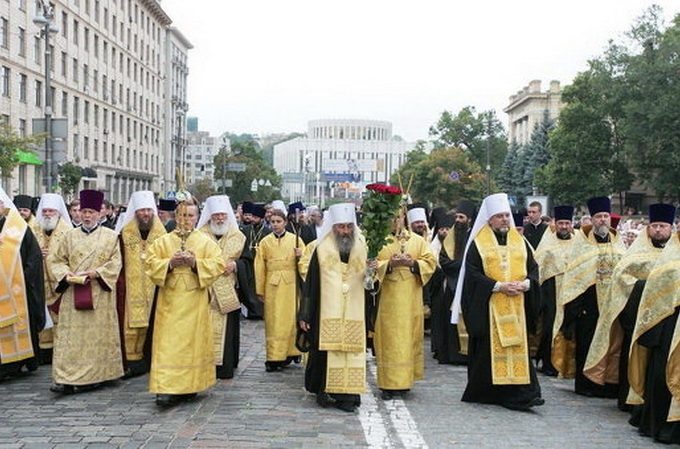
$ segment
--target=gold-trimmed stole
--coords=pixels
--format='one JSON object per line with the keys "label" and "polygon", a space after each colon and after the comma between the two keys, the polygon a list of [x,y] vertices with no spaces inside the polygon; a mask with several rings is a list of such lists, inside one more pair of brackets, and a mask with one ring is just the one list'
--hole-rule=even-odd
{"label": "gold-trimmed stole", "polygon": [[[510,296],[500,292],[491,293],[489,303],[490,339],[492,374],[492,384],[497,385],[525,385],[530,383],[529,366],[529,358],[524,305],[524,295]],[[485,226],[479,233],[475,241],[483,263],[485,275],[499,282],[524,281],[527,275],[526,266],[527,254],[524,238],[513,228],[507,233],[507,245],[499,245],[497,240],[490,226]]]}

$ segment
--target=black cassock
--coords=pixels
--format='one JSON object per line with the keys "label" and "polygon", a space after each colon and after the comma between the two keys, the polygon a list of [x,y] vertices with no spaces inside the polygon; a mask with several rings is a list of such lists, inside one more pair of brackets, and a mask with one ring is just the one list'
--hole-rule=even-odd
{"label": "black cassock", "polygon": [[[475,402],[501,405],[513,409],[524,409],[541,397],[541,391],[534,366],[529,359],[530,381],[529,385],[493,385],[492,380],[490,339],[489,300],[496,281],[485,275],[481,258],[475,242],[472,242],[467,253],[465,279],[462,300],[462,307],[469,336],[468,359],[468,381],[462,400],[466,402]],[[535,332],[536,319],[540,297],[538,281],[538,267],[527,243],[527,257],[526,268],[531,284],[530,290],[524,294],[524,304],[527,327],[527,332]]]}
{"label": "black cassock", "polygon": [[[305,390],[318,395],[325,392],[327,360],[327,351],[319,351],[320,309],[320,268],[316,251],[314,251],[310,261],[306,279],[303,290],[302,299],[297,318],[310,324],[310,329],[306,334],[306,339],[310,347],[305,369]],[[351,402],[358,406],[360,402],[360,394],[341,394],[331,393],[330,397],[337,401]],[[343,263],[347,263],[347,257],[340,258]]]}
{"label": "black cassock", "polygon": [[680,309],[676,308],[673,315],[666,318],[641,336],[640,336],[637,343],[649,349],[648,362],[645,383],[644,404],[635,407],[630,422],[639,429],[640,433],[652,437],[659,442],[680,444],[680,422],[667,422],[666,418],[670,407],[672,396],[667,386],[666,377],[666,367],[673,335]]}
{"label": "black cassock", "polygon": [[[35,371],[39,364],[39,343],[38,334],[44,328],[46,320],[45,311],[43,262],[41,249],[37,240],[30,229],[27,229],[20,245],[20,255],[22,264],[31,332],[31,340],[34,352],[34,357],[6,364],[0,364],[0,380],[5,377],[20,373],[25,365],[29,371]],[[6,222],[5,217],[0,217],[0,233]]]}
{"label": "black cassock", "polygon": [[[227,314],[227,326],[224,338],[225,338],[224,347],[222,358],[222,365],[216,367],[216,376],[220,379],[231,379],[234,375],[234,371],[238,366],[240,351],[240,325],[241,309],[237,309]],[[241,256],[236,262],[237,270],[236,274],[237,278],[237,292],[240,302],[246,306],[256,300],[250,296],[253,283],[253,255],[246,240]]]}
{"label": "black cassock", "polygon": [[[433,278],[439,273],[445,286],[432,295],[431,307],[432,311],[431,326],[431,335],[435,357],[440,364],[467,364],[467,356],[461,353],[461,348],[457,325],[451,323],[451,308],[462,262],[462,258],[454,261],[447,253],[443,246],[440,251],[439,260],[440,267]],[[437,285],[432,279],[427,285]]]}

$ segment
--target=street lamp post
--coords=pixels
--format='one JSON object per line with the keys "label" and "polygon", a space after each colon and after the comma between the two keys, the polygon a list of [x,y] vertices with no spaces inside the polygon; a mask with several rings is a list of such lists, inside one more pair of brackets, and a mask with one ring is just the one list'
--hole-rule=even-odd
{"label": "street lamp post", "polygon": [[491,146],[491,133],[492,119],[490,115],[487,124],[488,126],[487,131],[486,154],[486,192],[488,197],[491,193],[491,164],[490,160]]}
{"label": "street lamp post", "polygon": [[53,153],[52,118],[51,71],[51,63],[50,34],[56,34],[59,28],[53,23],[54,15],[53,7],[50,3],[40,0],[40,4],[42,8],[42,16],[38,10],[32,22],[41,28],[40,35],[44,38],[45,44],[44,54],[45,102],[44,110],[46,139],[45,144],[46,191],[51,192],[54,187],[56,177],[53,168]]}

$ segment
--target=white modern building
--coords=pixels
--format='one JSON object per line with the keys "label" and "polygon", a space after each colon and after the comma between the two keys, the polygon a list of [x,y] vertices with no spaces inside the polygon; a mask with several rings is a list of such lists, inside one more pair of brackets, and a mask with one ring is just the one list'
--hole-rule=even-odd
{"label": "white modern building", "polygon": [[[84,176],[79,187],[99,189],[113,202],[125,202],[133,191],[146,189],[161,193],[174,187],[174,164],[182,154],[184,117],[179,111],[186,111],[186,54],[191,45],[176,29],[170,28],[171,20],[156,0],[0,0],[0,117],[21,135],[33,134],[32,119],[44,119],[47,113],[66,126],[65,136],[53,139],[50,161],[55,169],[60,163],[71,162],[83,168]],[[33,165],[29,161],[16,168],[13,178],[2,180],[2,185],[9,194],[23,193],[37,195],[45,191],[45,165]],[[50,111],[45,110],[47,85],[52,106]],[[39,148],[37,157],[46,162],[45,149]],[[180,139],[170,145],[174,136]],[[50,30],[47,37],[41,31]]]}
{"label": "white modern building", "polygon": [[328,119],[310,121],[308,127],[308,136],[290,140],[274,146],[274,168],[283,178],[282,196],[291,200],[323,203],[326,196],[339,194],[347,197],[359,194],[366,184],[377,182],[388,182],[390,177],[403,163],[407,152],[415,148],[415,143],[393,138],[392,123],[384,121],[351,119]]}

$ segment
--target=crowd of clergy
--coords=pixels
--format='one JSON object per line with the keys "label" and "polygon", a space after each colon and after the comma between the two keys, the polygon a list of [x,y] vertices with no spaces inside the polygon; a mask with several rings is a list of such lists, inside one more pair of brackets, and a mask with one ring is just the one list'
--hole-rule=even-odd
{"label": "crowd of clergy", "polygon": [[232,203],[226,195],[210,196],[202,205],[189,195],[158,200],[151,191],[133,192],[125,206],[114,207],[100,191],[84,190],[68,204],[59,194],[9,196],[0,189],[0,379],[20,376],[50,364],[55,395],[83,393],[125,379],[148,374],[149,391],[161,408],[192,400],[219,380],[232,378],[239,363],[241,319],[264,319],[267,374],[304,363],[304,385],[320,405],[354,413],[367,389],[366,357],[375,357],[381,399],[407,398],[418,380],[424,380],[427,349],[440,364],[467,365],[468,379],[462,401],[494,404],[525,411],[544,404],[537,373],[572,380],[577,395],[614,399],[639,432],[661,442],[680,443],[680,326],[676,326],[680,301],[680,242],[674,205],[652,204],[644,217],[624,220],[613,214],[609,197],[594,197],[587,202],[587,213],[575,218],[575,207],[564,204],[546,212],[538,201],[517,214],[504,193],[487,196],[480,205],[462,198],[453,209],[415,204],[403,208],[391,222],[392,234],[376,257],[369,257],[365,238],[360,229],[362,211],[352,203],[335,204],[324,210],[299,203]]}

